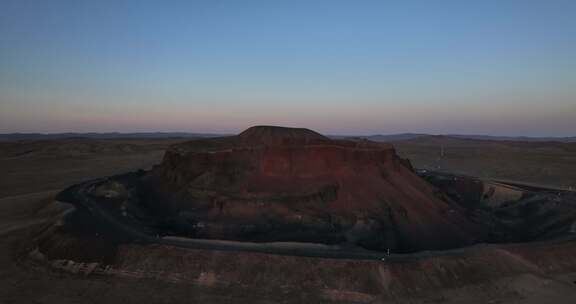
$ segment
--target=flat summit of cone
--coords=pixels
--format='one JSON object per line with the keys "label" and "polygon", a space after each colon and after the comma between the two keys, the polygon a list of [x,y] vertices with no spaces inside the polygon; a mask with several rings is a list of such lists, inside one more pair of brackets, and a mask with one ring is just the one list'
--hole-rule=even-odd
{"label": "flat summit of cone", "polygon": [[239,140],[246,143],[263,144],[301,143],[304,143],[312,141],[329,140],[330,139],[312,130],[304,128],[293,128],[277,126],[253,126],[240,133],[238,136]]}

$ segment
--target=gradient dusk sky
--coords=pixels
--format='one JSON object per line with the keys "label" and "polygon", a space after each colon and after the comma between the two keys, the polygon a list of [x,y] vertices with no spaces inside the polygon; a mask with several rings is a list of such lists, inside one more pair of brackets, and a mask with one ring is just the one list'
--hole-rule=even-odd
{"label": "gradient dusk sky", "polygon": [[385,134],[409,132],[544,136],[576,136],[576,0],[378,1],[295,1],[247,1],[41,0],[0,0],[0,133],[19,132],[156,131],[235,132],[255,124],[267,124],[308,127],[329,134]]}

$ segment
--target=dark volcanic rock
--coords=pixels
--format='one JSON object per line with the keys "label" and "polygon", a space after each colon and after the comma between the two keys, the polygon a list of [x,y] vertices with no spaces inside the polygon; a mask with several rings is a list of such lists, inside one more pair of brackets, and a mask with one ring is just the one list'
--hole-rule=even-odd
{"label": "dark volcanic rock", "polygon": [[468,245],[483,237],[478,227],[466,218],[459,206],[437,197],[435,188],[417,176],[406,162],[399,158],[390,144],[333,140],[307,129],[260,126],[251,128],[236,136],[196,140],[172,146],[166,153],[163,162],[152,170],[147,179],[155,195],[150,195],[148,205],[177,218],[178,226],[183,233],[197,237],[261,241],[301,241],[358,245],[371,249],[401,251],[448,248]]}
{"label": "dark volcanic rock", "polygon": [[244,131],[237,136],[243,143],[250,143],[258,145],[263,144],[268,145],[289,144],[295,144],[299,143],[301,144],[314,141],[324,140],[328,140],[330,139],[314,131],[304,128],[291,128],[275,126],[254,126]]}

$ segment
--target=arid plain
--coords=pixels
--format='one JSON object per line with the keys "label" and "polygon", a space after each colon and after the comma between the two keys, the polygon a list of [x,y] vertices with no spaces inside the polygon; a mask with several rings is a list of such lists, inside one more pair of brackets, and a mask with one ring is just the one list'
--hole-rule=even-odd
{"label": "arid plain", "polygon": [[[576,243],[512,245],[505,250],[485,245],[438,254],[431,252],[409,255],[402,261],[383,267],[384,260],[365,262],[354,260],[287,256],[245,252],[172,249],[153,247],[145,254],[157,258],[168,253],[171,260],[179,260],[179,264],[149,266],[162,273],[140,278],[91,274],[87,275],[70,273],[32,263],[22,256],[22,247],[58,212],[51,205],[55,195],[67,186],[95,178],[149,168],[160,162],[169,145],[185,141],[190,138],[138,139],[73,139],[13,141],[0,143],[0,167],[2,171],[0,182],[0,303],[245,303],[318,303],[323,302],[354,303],[570,303],[576,296],[576,263],[572,254],[576,249]],[[399,155],[410,159],[416,168],[435,169],[487,178],[567,189],[576,183],[576,144],[549,142],[537,143],[476,140],[441,137],[423,137],[393,143]],[[237,283],[224,287],[218,284],[214,274],[229,272],[243,264],[244,269],[236,270]],[[202,269],[200,277],[188,281],[183,266]],[[133,245],[123,254],[142,257],[140,245]],[[362,276],[371,269],[378,269],[379,279],[372,279]],[[525,245],[534,247],[528,254],[524,250]],[[472,273],[479,268],[484,268],[484,272]]]}

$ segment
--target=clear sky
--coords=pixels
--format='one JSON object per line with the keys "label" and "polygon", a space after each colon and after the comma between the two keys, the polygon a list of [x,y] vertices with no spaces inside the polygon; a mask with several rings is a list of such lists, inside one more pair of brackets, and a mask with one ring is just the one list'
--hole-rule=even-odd
{"label": "clear sky", "polygon": [[352,0],[221,1],[119,0],[0,0],[0,133],[15,132],[158,131],[235,132],[257,123],[307,127],[330,134],[363,134],[411,132],[546,136],[576,135],[576,1],[572,0],[376,1]]}

